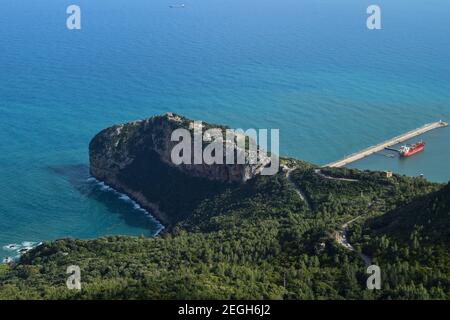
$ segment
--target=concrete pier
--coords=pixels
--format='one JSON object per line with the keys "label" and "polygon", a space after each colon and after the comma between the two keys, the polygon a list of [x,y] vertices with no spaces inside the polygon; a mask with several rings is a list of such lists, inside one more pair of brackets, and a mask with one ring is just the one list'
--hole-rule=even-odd
{"label": "concrete pier", "polygon": [[364,158],[375,153],[383,150],[397,144],[405,141],[432,130],[448,126],[448,123],[443,121],[436,122],[430,123],[421,127],[398,136],[376,145],[360,151],[346,157],[342,159],[328,164],[323,167],[342,167],[348,164]]}

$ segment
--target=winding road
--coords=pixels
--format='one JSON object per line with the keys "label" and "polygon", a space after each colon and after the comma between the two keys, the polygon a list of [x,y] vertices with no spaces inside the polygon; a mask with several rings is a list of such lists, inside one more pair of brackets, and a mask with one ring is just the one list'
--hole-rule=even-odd
{"label": "winding road", "polygon": [[292,180],[291,177],[291,173],[297,168],[291,168],[293,169],[288,168],[286,172],[286,177],[287,179],[291,184],[294,188],[294,189],[301,199],[307,203],[309,207],[309,205],[307,202],[305,195],[303,193]]}
{"label": "winding road", "polygon": [[[335,232],[335,239],[338,243],[345,248],[358,254],[358,255],[363,261],[366,267],[371,266],[371,258],[361,253],[356,251],[354,247],[348,242],[348,230],[350,225],[357,220],[363,216],[360,215],[348,221],[341,226],[341,230]],[[291,174],[296,168],[286,168],[286,177],[288,181],[293,187],[295,191],[302,200],[307,204],[308,208],[312,208],[309,203],[302,190],[293,182],[291,178]],[[326,175],[322,173],[320,169],[317,169],[313,171],[319,176],[325,179],[341,181],[354,182],[360,181],[355,179],[339,178],[332,177]]]}
{"label": "winding road", "polygon": [[342,230],[337,232],[335,238],[338,243],[345,248],[349,250],[357,253],[359,257],[363,260],[366,267],[370,266],[371,264],[371,258],[361,253],[356,251],[352,245],[348,242],[348,230],[350,225],[355,221],[362,217],[362,215],[360,215],[345,223],[341,226]]}
{"label": "winding road", "polygon": [[338,178],[326,175],[322,173],[320,169],[316,169],[315,171],[314,169],[315,174],[316,174],[321,177],[325,179],[333,180],[338,181],[356,182],[360,181],[356,179],[340,178]]}

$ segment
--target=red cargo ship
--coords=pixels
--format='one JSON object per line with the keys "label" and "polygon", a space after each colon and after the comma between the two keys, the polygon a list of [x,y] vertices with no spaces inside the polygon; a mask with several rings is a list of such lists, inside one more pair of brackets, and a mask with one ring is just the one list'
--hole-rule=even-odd
{"label": "red cargo ship", "polygon": [[401,147],[399,151],[401,157],[407,157],[419,152],[423,151],[425,147],[425,142],[421,141],[419,142],[418,142],[413,145],[406,145]]}

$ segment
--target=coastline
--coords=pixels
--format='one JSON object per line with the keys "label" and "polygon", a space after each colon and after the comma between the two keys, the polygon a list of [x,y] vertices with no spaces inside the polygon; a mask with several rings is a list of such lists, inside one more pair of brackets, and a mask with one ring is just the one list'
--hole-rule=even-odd
{"label": "coastline", "polygon": [[[149,202],[142,196],[143,201],[138,199],[136,191],[132,195],[127,192],[122,192],[123,188],[118,188],[99,179],[94,176],[90,176],[87,180],[95,183],[106,191],[112,191],[121,199],[132,203],[135,209],[141,211],[158,225],[158,230],[151,236],[154,237],[161,235],[170,225],[169,221],[163,220],[168,218],[164,213],[160,211],[157,205]],[[13,243],[3,246],[9,248],[6,250],[14,251],[17,253],[13,256],[8,256],[4,257],[0,260],[0,264],[10,264],[19,261],[22,255],[40,246],[44,241],[36,242],[27,241],[20,244]]]}
{"label": "coastline", "polygon": [[13,243],[3,246],[2,250],[9,251],[12,253],[16,253],[12,256],[6,256],[2,257],[0,261],[0,265],[3,264],[9,264],[14,263],[18,261],[22,255],[38,247],[44,243],[41,241],[37,242],[33,241],[24,241],[21,243]]}
{"label": "coastline", "polygon": [[144,214],[148,216],[152,219],[158,224],[159,228],[157,232],[152,236],[157,236],[162,233],[163,230],[167,230],[171,225],[170,221],[167,215],[159,209],[158,205],[150,202],[139,192],[129,190],[125,187],[116,181],[111,181],[107,179],[100,179],[91,172],[91,177],[88,179],[94,179],[96,183],[97,183],[106,187],[120,196],[124,196],[127,198],[124,200],[130,200],[133,204],[137,210],[142,210]]}

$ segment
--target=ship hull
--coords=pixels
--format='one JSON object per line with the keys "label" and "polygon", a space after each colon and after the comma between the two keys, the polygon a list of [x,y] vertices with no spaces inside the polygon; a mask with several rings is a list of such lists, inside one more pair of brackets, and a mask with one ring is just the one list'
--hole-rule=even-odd
{"label": "ship hull", "polygon": [[401,157],[408,157],[420,152],[422,152],[424,150],[424,146],[422,146],[408,152],[403,153],[402,152]]}

